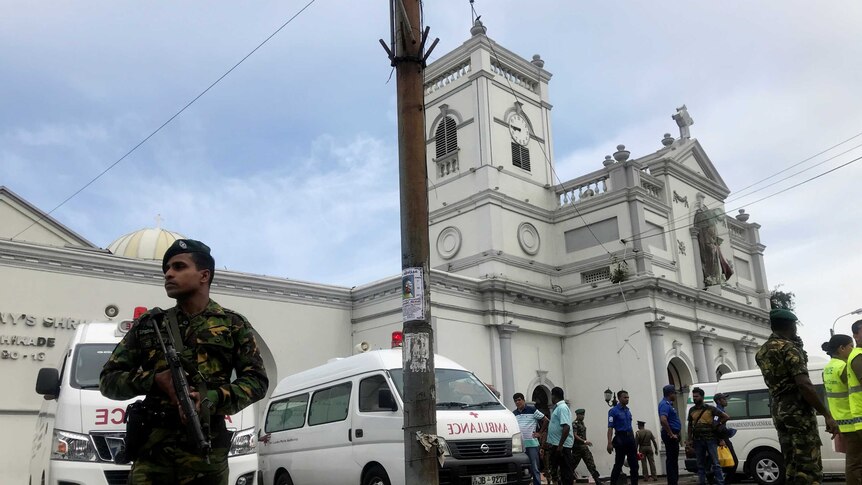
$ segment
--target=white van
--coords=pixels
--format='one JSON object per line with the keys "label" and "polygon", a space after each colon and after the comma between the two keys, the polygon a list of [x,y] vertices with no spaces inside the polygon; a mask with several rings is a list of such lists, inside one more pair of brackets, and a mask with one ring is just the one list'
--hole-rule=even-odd
{"label": "white van", "polygon": [[[120,485],[126,483],[130,466],[114,464],[114,458],[123,443],[125,432],[124,416],[127,405],[135,400],[115,401],[102,396],[99,390],[99,376],[103,366],[124,334],[131,327],[131,321],[82,324],[78,326],[58,368],[40,368],[36,388],[45,398],[38,417],[30,464],[30,485]],[[226,418],[228,429],[234,433],[229,457],[230,485],[252,485],[257,471],[255,416],[251,406],[241,412]]]}
{"label": "white van", "polygon": [[[277,386],[268,404],[259,453],[262,485],[356,484],[367,485],[403,485],[405,478],[404,460],[402,350],[374,350],[334,361],[285,378]],[[439,469],[439,484],[530,484],[529,460],[525,453],[516,418],[474,374],[445,357],[435,356],[435,371],[437,395],[437,435],[445,441],[444,463]]]}
{"label": "white van", "polygon": [[[735,372],[724,374],[718,382],[704,385],[695,384],[691,387],[701,387],[706,391],[705,400],[712,404],[714,393],[722,393],[728,395],[728,404],[725,411],[731,416],[727,426],[738,430],[732,441],[739,462],[737,468],[737,472],[752,478],[759,484],[775,484],[784,483],[785,473],[782,455],[770,411],[771,402],[765,381],[759,369]],[[824,475],[843,475],[845,468],[845,455],[833,451],[831,435],[826,432],[824,417],[817,416],[822,444],[822,456]],[[826,402],[822,376],[822,371],[827,362],[821,359],[812,359],[809,363],[809,376],[823,402]],[[690,459],[686,461],[686,469],[696,472],[696,463]]]}

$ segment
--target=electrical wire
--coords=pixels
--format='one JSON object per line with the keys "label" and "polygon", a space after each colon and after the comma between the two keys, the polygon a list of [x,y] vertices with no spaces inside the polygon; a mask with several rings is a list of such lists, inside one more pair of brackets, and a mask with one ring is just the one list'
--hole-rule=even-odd
{"label": "electrical wire", "polygon": [[[745,204],[746,207],[769,199],[790,190],[798,187],[815,180],[828,174],[850,165],[862,159],[862,156],[860,156],[833,168],[793,185],[761,198],[749,203]],[[636,239],[642,240],[669,233],[672,230],[665,230],[657,233],[639,237]],[[675,228],[674,231],[683,229],[694,226],[694,222],[681,227]],[[734,209],[724,212],[723,215],[728,215],[734,211],[744,207],[741,206]]]}
{"label": "electrical wire", "polygon": [[[729,204],[753,195],[773,186],[797,176],[853,151],[862,147],[862,143],[849,149],[825,159],[809,167],[804,169],[743,195],[734,194],[734,196],[725,201],[717,201],[718,204]],[[812,159],[862,135],[862,133],[841,142],[806,159],[767,177],[759,181],[758,183],[769,179],[803,163]],[[660,235],[660,233],[650,234],[653,230],[647,230],[632,235],[626,238],[626,240],[632,240],[639,239],[643,236],[649,234],[649,237]],[[689,220],[691,213],[686,213],[675,219],[669,221],[668,224],[670,225]],[[709,208],[710,204],[704,204],[704,208]],[[747,188],[753,187],[756,184],[751,184]],[[669,229],[663,233],[671,232]]]}
{"label": "electrical wire", "polygon": [[310,0],[307,4],[291,17],[247,54],[190,101],[121,157],[115,161],[93,178],[57,205],[22,230],[15,234],[10,240],[13,240],[25,232],[74,198],[124,160],[153,137],[196,102],[238,67],[313,4],[317,0]]}

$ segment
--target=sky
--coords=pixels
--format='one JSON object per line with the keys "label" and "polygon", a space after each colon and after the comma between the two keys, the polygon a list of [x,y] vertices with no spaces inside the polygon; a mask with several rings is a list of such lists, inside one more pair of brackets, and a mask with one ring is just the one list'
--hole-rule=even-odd
{"label": "sky", "polygon": [[[388,5],[380,1],[318,0],[172,122],[116,166],[51,215],[102,248],[124,234],[161,222],[162,227],[210,243],[220,268],[351,287],[400,273],[395,81],[378,38],[388,38]],[[563,2],[550,0],[476,0],[474,5],[493,40],[528,59],[538,52],[553,75],[550,85],[556,171],[563,181],[591,171],[621,142],[637,157],[658,150],[663,133],[679,134],[670,116],[684,103],[695,122],[691,129],[734,192],[862,133],[862,32],[856,24],[862,13],[860,2],[746,1]],[[217,1],[164,2],[0,0],[0,183],[47,212],[54,208],[149,135],[306,5],[309,0],[245,3]],[[859,220],[861,161],[764,201],[752,202],[862,155],[862,135],[747,191],[748,197],[730,196],[727,210],[743,207],[761,227],[769,285],[794,292],[807,346],[815,355],[836,317],[862,307],[856,276],[862,273]],[[468,0],[425,2],[424,21],[441,41],[430,58],[436,59],[468,39],[472,19]],[[840,318],[837,329],[848,334],[852,316]],[[768,188],[762,186],[810,167],[808,171]]]}

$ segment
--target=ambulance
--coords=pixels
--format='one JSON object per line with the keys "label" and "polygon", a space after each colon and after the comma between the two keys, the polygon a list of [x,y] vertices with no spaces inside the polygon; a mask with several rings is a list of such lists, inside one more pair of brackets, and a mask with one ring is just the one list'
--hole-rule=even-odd
{"label": "ambulance", "polygon": [[[362,352],[350,357],[335,359],[321,366],[289,376],[280,381],[268,402],[259,448],[261,485],[359,484],[364,485],[403,485],[405,481],[402,352],[400,348]],[[437,432],[443,453],[438,467],[439,483],[479,485],[531,483],[529,463],[515,417],[473,373],[447,358],[435,355],[436,403]]]}
{"label": "ambulance", "polygon": [[[79,324],[57,368],[41,368],[37,378],[36,391],[45,398],[38,416],[30,463],[29,485],[120,485],[126,483],[131,465],[116,465],[114,458],[122,446],[125,433],[124,415],[127,405],[136,400],[118,401],[106,398],[99,392],[99,376],[103,366],[120,340],[131,327],[133,321]],[[229,455],[230,485],[253,485],[257,470],[257,446],[254,411],[251,406],[237,414],[226,417],[227,429],[233,433]],[[136,316],[147,309],[136,309]]]}

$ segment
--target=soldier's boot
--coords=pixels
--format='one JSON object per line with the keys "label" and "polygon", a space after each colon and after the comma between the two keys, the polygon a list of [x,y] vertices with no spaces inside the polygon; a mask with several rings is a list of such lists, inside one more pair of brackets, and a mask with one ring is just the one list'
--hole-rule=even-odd
{"label": "soldier's boot", "polygon": [[598,485],[603,483],[603,482],[600,477],[599,474],[595,474],[593,475],[594,483]]}

